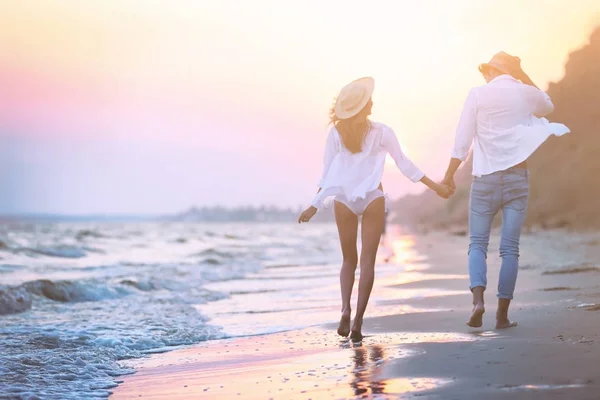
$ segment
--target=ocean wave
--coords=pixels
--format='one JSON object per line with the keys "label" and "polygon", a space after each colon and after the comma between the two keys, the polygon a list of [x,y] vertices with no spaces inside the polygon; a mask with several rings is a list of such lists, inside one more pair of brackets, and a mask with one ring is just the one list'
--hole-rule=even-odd
{"label": "ocean wave", "polygon": [[80,247],[72,246],[58,246],[54,247],[49,247],[35,248],[25,247],[10,249],[16,253],[23,253],[30,256],[34,257],[39,255],[60,258],[82,258],[87,255],[85,249]]}
{"label": "ocean wave", "polygon": [[216,258],[209,257],[209,258],[202,259],[200,262],[201,264],[212,265],[220,265],[224,263],[223,260],[220,260]]}
{"label": "ocean wave", "polygon": [[0,315],[4,315],[20,313],[29,310],[32,305],[32,300],[28,291],[22,287],[6,287],[4,288],[0,288]]}
{"label": "ocean wave", "polygon": [[[6,253],[19,254],[35,258],[42,256],[58,258],[78,259],[86,257],[88,252],[102,253],[103,250],[86,246],[80,246],[72,243],[75,239],[80,241],[80,232],[74,236],[71,234],[60,237],[58,244],[57,237],[52,236],[50,240],[43,240],[47,239],[44,234],[37,235],[37,232],[28,236],[19,237],[19,236],[12,237],[8,236],[6,239],[0,240],[0,251]],[[41,238],[42,243],[38,242]]]}
{"label": "ocean wave", "polygon": [[[132,371],[119,365],[119,361],[226,336],[231,333],[229,327],[212,326],[204,315],[215,317],[214,311],[224,307],[215,301],[236,298],[230,311],[238,311],[255,306],[236,303],[245,297],[277,295],[283,288],[312,285],[312,281],[295,277],[309,275],[310,271],[291,269],[289,264],[313,265],[326,257],[308,252],[312,238],[321,236],[320,228],[315,235],[287,240],[295,235],[292,230],[285,235],[278,229],[257,226],[125,224],[32,224],[16,227],[0,226],[0,258],[0,277],[15,286],[0,286],[0,353],[0,397],[59,399],[106,398],[116,383],[115,377]],[[295,276],[286,281],[243,279],[255,276],[265,266],[273,266],[269,273],[278,277],[285,272]],[[269,319],[267,313],[256,317]],[[216,317],[212,323],[222,324]]]}
{"label": "ocean wave", "polygon": [[52,301],[66,303],[93,302],[120,298],[134,293],[133,288],[141,292],[164,290],[190,297],[185,303],[190,303],[200,304],[221,299],[228,296],[224,293],[211,291],[203,288],[198,288],[184,281],[175,281],[149,278],[145,279],[135,279],[129,278],[120,280],[115,284],[104,283],[91,280],[77,281],[61,280],[57,281],[47,280],[38,280],[26,282],[18,286],[8,287],[0,287],[0,315],[5,315],[21,313],[31,309],[33,300],[32,295],[39,296]]}
{"label": "ocean wave", "polygon": [[126,368],[120,365],[119,360],[140,357],[145,354],[166,350],[175,346],[186,345],[221,337],[213,328],[197,329],[193,332],[189,329],[173,329],[170,333],[171,337],[148,333],[144,335],[131,335],[115,332],[113,336],[96,335],[91,332],[71,331],[60,331],[56,329],[48,328],[41,332],[35,327],[22,327],[17,329],[0,329],[0,336],[3,340],[0,346],[0,387],[4,388],[2,395],[9,395],[9,398],[24,399],[36,398],[55,399],[107,398],[110,394],[110,390],[118,385],[117,377],[135,372],[130,368]]}
{"label": "ocean wave", "polygon": [[35,281],[27,282],[21,285],[30,293],[48,298],[48,299],[60,302],[73,302],[96,301],[121,297],[125,296],[132,293],[123,287],[113,287],[103,284],[91,281],[63,281],[37,280]]}
{"label": "ocean wave", "polygon": [[[220,328],[208,325],[192,304],[187,304],[176,297],[141,292],[134,293],[125,300],[119,299],[94,303],[73,303],[65,306],[58,303],[43,303],[23,315],[5,315],[0,331],[0,385],[3,389],[0,398],[7,393],[14,398],[29,398],[32,393],[43,399],[61,399],[106,398],[117,384],[118,376],[134,372],[120,365],[120,360],[141,357],[146,354],[166,351],[182,346],[225,337]],[[180,296],[195,298],[194,304],[209,300],[215,293],[188,291]]]}
{"label": "ocean wave", "polygon": [[142,291],[149,291],[156,290],[161,288],[161,286],[156,284],[156,283],[149,281],[138,281],[130,279],[127,279],[120,281],[121,284],[130,286]]}
{"label": "ocean wave", "polygon": [[237,255],[231,252],[217,250],[214,248],[210,248],[197,253],[190,255],[193,257],[215,257],[227,259],[233,258]]}
{"label": "ocean wave", "polygon": [[106,235],[93,230],[86,229],[78,231],[76,235],[75,233],[75,238],[78,240],[83,241],[87,239],[88,238],[98,239],[107,237]]}
{"label": "ocean wave", "polygon": [[0,264],[0,273],[10,273],[16,271],[21,270],[25,267],[21,265],[9,264]]}
{"label": "ocean wave", "polygon": [[236,258],[236,257],[240,257],[240,254],[238,253],[228,251],[218,250],[214,248],[210,248],[193,254],[189,257],[199,258],[199,263],[209,265],[222,265],[230,262]]}
{"label": "ocean wave", "polygon": [[123,279],[119,281],[119,284],[128,286],[136,289],[143,292],[148,292],[158,290],[163,290],[172,291],[176,292],[189,290],[190,288],[187,282],[183,281],[177,281],[164,279],[146,278],[129,278],[127,279]]}

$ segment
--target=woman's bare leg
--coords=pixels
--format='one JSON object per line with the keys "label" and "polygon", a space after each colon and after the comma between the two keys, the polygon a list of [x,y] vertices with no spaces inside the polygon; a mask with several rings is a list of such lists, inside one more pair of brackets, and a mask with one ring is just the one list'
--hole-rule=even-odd
{"label": "woman's bare leg", "polygon": [[364,314],[368,303],[374,280],[374,268],[377,252],[384,223],[385,205],[385,199],[381,197],[369,204],[363,214],[362,221],[361,232],[362,248],[360,258],[360,276],[358,297],[357,310],[352,330],[352,339],[357,340],[362,340],[362,335],[361,331]]}
{"label": "woman's bare leg", "polygon": [[341,336],[348,337],[350,330],[351,307],[350,302],[355,278],[355,272],[358,260],[357,249],[357,239],[358,217],[345,204],[335,201],[335,218],[338,230],[343,257],[343,261],[340,273],[340,282],[342,302],[342,314],[337,333]]}

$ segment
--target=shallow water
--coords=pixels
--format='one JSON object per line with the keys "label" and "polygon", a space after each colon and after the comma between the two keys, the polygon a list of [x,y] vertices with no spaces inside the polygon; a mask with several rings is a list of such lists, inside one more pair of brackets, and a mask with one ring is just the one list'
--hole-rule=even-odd
{"label": "shallow water", "polygon": [[[411,344],[485,341],[489,338],[451,332],[404,332],[386,333],[366,338],[360,343],[354,343],[348,339],[342,339],[321,328],[308,328],[275,334],[249,337],[232,341],[223,340],[204,343],[191,350],[184,350],[141,362],[131,361],[143,365],[140,374],[123,387],[117,398],[137,398],[142,387],[146,389],[144,396],[150,394],[158,398],[194,398],[199,392],[216,399],[226,398],[261,399],[271,398],[294,399],[332,399],[365,398],[390,399],[404,398],[411,394],[421,395],[425,392],[451,384],[454,380],[431,376],[399,376],[387,374],[387,365],[398,360],[427,354],[420,346],[405,346]],[[156,380],[157,373],[162,376],[163,380]],[[230,379],[233,373],[237,379]]]}
{"label": "shallow water", "polygon": [[[0,397],[27,398],[34,395],[52,399],[106,398],[122,374],[133,372],[121,361],[218,338],[255,335],[301,328],[337,321],[340,312],[338,275],[340,260],[337,232],[334,225],[150,223],[65,223],[61,224],[6,224],[0,227]],[[380,251],[369,317],[423,311],[402,303],[405,299],[442,296],[455,292],[433,288],[397,288],[398,284],[429,279],[466,279],[465,271],[457,269],[457,274],[429,276],[426,256],[415,251],[416,237],[402,234],[394,226],[391,243]],[[548,234],[523,236],[523,267],[543,270],[580,265],[598,257],[589,244],[598,238],[582,235]],[[498,237],[493,236],[491,246],[497,245]],[[490,257],[490,266],[498,263]]]}
{"label": "shallow water", "polygon": [[[333,227],[322,225],[298,230],[295,225],[193,224],[146,223],[126,224],[108,223],[90,224],[72,223],[68,224],[23,224],[3,225],[0,236],[0,395],[27,398],[33,394],[45,398],[77,398],[106,397],[120,375],[132,370],[118,366],[121,360],[236,334],[217,322],[207,321],[211,313],[210,307],[203,312],[203,306],[227,299],[248,298],[236,310],[242,314],[260,307],[251,294],[262,289],[251,278],[261,270],[277,271],[276,267],[295,264],[311,266],[328,264],[337,260],[337,240]],[[283,329],[275,325],[249,327],[250,334]],[[306,288],[310,278],[294,277],[298,288]],[[263,281],[268,287],[271,279],[267,274]],[[218,286],[231,281],[231,286]],[[250,280],[246,283],[242,280],[246,275]]]}
{"label": "shallow water", "polygon": [[[291,224],[82,223],[43,224],[23,223],[2,226],[0,235],[0,393],[17,398],[31,397],[70,399],[107,397],[121,375],[134,372],[120,361],[213,339],[283,331],[335,321],[339,315],[339,244],[335,225],[299,225]],[[423,277],[424,259],[413,251],[411,237],[399,235],[392,250],[382,249],[382,258],[395,257],[393,263],[378,265],[373,302],[382,302],[370,315],[383,315],[415,311],[411,307],[397,303],[385,304],[385,300],[439,295],[444,292],[436,289],[400,290],[385,286]]]}

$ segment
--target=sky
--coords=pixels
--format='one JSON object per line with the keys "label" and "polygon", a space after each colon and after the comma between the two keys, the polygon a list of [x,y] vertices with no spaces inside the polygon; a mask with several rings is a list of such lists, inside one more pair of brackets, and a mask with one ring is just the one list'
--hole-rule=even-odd
{"label": "sky", "polygon": [[[365,75],[376,78],[372,119],[392,126],[406,154],[433,179],[440,179],[446,168],[462,103],[471,87],[484,83],[476,68],[500,49],[521,57],[524,69],[540,87],[561,78],[568,53],[587,43],[588,36],[600,20],[599,0],[424,0],[420,1],[278,0],[163,1],[149,0],[40,0],[0,1],[0,214],[31,213],[96,214],[144,214],[177,212],[193,206],[270,204],[296,207],[309,204],[319,179],[329,110],[338,91],[348,82]],[[390,162],[382,182],[392,198],[424,190],[423,185],[410,183]]]}

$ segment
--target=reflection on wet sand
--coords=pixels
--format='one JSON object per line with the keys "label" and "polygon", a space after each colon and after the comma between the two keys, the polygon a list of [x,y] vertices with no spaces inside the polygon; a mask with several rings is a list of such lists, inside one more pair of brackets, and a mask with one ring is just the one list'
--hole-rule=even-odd
{"label": "reflection on wet sand", "polygon": [[405,235],[403,236],[396,236],[389,245],[391,256],[387,261],[393,264],[399,265],[403,265],[405,270],[419,270],[423,268],[422,262],[426,259],[414,250],[415,244],[415,238],[410,235]]}
{"label": "reflection on wet sand", "polygon": [[427,377],[414,377],[387,379],[382,379],[383,373],[383,368],[387,359],[393,358],[386,354],[386,347],[378,344],[366,346],[359,344],[354,344],[352,358],[354,368],[351,373],[350,387],[355,398],[376,398],[380,399],[393,398],[403,394],[431,390],[451,382],[450,380]]}
{"label": "reflection on wet sand", "polygon": [[190,398],[247,399],[337,399],[362,398],[395,399],[409,393],[423,394],[452,382],[432,376],[404,376],[390,373],[387,365],[401,359],[424,354],[424,350],[414,344],[482,341],[490,338],[452,332],[408,332],[386,333],[368,336],[360,343],[354,343],[348,339],[341,340],[328,330],[307,329],[277,334],[208,342],[202,346],[170,352],[144,361],[144,367],[127,379],[127,383],[114,395],[114,399],[135,399],[143,391],[146,399],[186,399]]}
{"label": "reflection on wet sand", "polygon": [[354,395],[363,398],[367,398],[374,394],[384,394],[385,382],[378,380],[377,377],[380,373],[380,368],[384,361],[384,348],[378,345],[366,347],[355,347],[353,358],[354,363],[353,378],[350,383]]}

